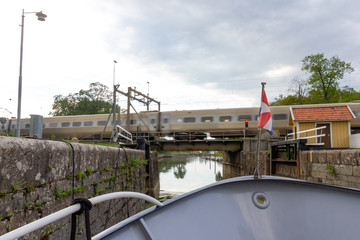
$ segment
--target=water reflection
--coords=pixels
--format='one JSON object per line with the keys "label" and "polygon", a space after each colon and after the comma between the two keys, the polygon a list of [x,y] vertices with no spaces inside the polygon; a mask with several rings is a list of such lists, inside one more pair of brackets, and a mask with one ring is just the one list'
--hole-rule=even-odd
{"label": "water reflection", "polygon": [[174,174],[177,179],[183,179],[185,177],[186,171],[185,164],[179,164],[175,167]]}
{"label": "water reflection", "polygon": [[160,197],[175,196],[191,191],[209,184],[223,179],[222,172],[222,164],[218,162],[207,160],[203,156],[195,155],[176,155],[172,157],[174,158],[159,159],[160,185]]}

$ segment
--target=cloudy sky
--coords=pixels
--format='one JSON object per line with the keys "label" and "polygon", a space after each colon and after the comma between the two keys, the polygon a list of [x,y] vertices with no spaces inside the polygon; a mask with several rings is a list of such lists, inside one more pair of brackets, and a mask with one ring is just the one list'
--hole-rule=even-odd
{"label": "cloudy sky", "polygon": [[[22,8],[27,12],[43,11],[48,16],[45,22],[37,21],[36,16],[30,13],[25,16],[22,106],[22,117],[28,117],[31,113],[47,116],[52,109],[53,97],[58,94],[67,95],[89,87],[89,83],[100,82],[112,88],[114,60],[118,62],[115,66],[115,82],[120,84],[120,89],[124,91],[130,86],[147,94],[149,81],[150,96],[161,102],[163,110],[204,109],[258,106],[260,100],[261,82],[266,82],[266,92],[270,101],[281,94],[288,94],[289,83],[295,78],[306,79],[306,73],[301,71],[301,60],[309,54],[324,53],[326,57],[337,56],[347,62],[351,62],[355,70],[352,74],[346,75],[341,84],[360,90],[360,13],[360,0],[304,0],[300,1],[284,0],[151,0],[75,0],[15,0],[1,2],[0,27],[1,31],[0,46],[0,108],[7,108],[13,114],[1,113],[16,117],[17,108],[20,53],[21,20]],[[125,108],[125,97],[120,96],[120,104]],[[137,104],[139,110],[145,109]],[[157,109],[156,104],[150,108]]]}

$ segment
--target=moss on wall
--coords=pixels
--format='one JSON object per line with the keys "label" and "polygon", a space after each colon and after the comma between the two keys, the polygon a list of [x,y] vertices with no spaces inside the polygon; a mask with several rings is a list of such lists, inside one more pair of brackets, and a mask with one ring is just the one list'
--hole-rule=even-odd
{"label": "moss on wall", "polygon": [[[0,137],[0,163],[2,167],[0,177],[0,235],[71,205],[73,194],[75,199],[81,197],[88,198],[115,191],[134,191],[146,193],[150,187],[148,177],[155,174],[145,169],[152,169],[148,165],[154,165],[153,160],[144,160],[144,151],[134,150],[127,150],[111,147],[71,143],[74,149],[74,153],[69,144],[63,142],[5,137]],[[129,215],[128,209],[135,213],[143,209],[145,203],[141,200],[121,200],[112,201],[109,211],[109,203],[97,204],[92,210],[95,214],[91,215],[92,233],[96,234],[102,230],[106,220],[108,212],[109,226]],[[70,223],[70,216],[52,224],[31,234],[26,238],[33,239],[58,239],[69,233]],[[81,239],[84,230],[80,228],[78,234]]]}

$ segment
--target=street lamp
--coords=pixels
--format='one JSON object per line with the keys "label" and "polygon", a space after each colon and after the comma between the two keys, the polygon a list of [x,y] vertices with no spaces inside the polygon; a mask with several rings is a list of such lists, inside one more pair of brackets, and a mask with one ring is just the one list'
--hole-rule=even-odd
{"label": "street lamp", "polygon": [[[150,105],[149,99],[147,99],[147,111],[149,111],[149,103]],[[147,96],[149,97],[149,83],[147,80],[148,90]]]}
{"label": "street lamp", "polygon": [[37,12],[24,12],[24,10],[23,8],[22,17],[21,32],[21,37],[20,56],[20,63],[19,76],[18,95],[18,99],[17,118],[17,128],[16,137],[20,137],[20,128],[21,108],[21,104],[22,84],[22,69],[23,51],[23,46],[24,26],[24,22],[25,14],[28,14],[33,13],[37,16],[39,21],[45,21],[45,18],[48,16],[45,14],[41,12],[43,11]]}

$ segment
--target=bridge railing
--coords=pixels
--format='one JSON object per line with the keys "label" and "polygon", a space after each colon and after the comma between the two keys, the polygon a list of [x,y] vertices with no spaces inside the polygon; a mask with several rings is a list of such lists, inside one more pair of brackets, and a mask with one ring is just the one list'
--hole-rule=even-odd
{"label": "bridge railing", "polygon": [[140,137],[149,140],[151,140],[154,134],[158,136],[159,140],[170,140],[168,141],[175,140],[201,140],[208,139],[206,140],[216,139],[242,138],[246,138],[245,137],[243,129],[238,129],[240,130],[218,131],[186,131],[182,132],[176,131],[168,131],[154,132],[151,134],[145,131],[141,132],[142,133],[133,134],[133,141],[136,142],[136,138]]}
{"label": "bridge railing", "polygon": [[130,141],[130,136],[133,143],[136,143],[138,138],[147,139],[145,140],[151,141],[156,140],[154,141],[162,140],[162,141],[166,140],[170,141],[185,140],[218,140],[223,139],[221,140],[234,139],[243,139],[248,138],[254,136],[254,133],[250,133],[246,131],[246,135],[244,129],[232,130],[211,130],[205,131],[207,130],[195,131],[186,131],[182,132],[178,131],[169,131],[163,130],[160,132],[153,132],[149,133],[148,131],[142,131],[138,130],[138,131],[132,134],[119,126],[118,130],[121,130],[128,135],[123,134],[121,135],[123,139]]}

